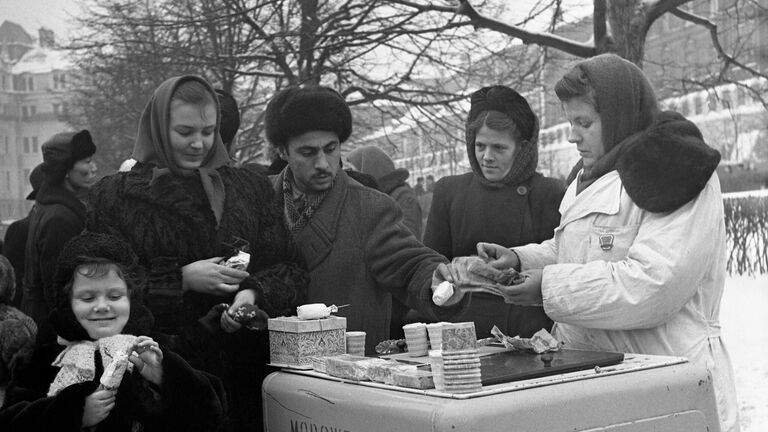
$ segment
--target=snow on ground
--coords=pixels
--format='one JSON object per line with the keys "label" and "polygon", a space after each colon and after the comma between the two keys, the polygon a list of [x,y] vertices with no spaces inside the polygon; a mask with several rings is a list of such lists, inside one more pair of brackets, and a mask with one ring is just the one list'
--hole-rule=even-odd
{"label": "snow on ground", "polygon": [[727,279],[721,306],[721,316],[722,336],[730,354],[734,369],[742,432],[761,432],[768,431],[768,336],[765,332],[768,328],[768,275],[754,277],[738,276]]}

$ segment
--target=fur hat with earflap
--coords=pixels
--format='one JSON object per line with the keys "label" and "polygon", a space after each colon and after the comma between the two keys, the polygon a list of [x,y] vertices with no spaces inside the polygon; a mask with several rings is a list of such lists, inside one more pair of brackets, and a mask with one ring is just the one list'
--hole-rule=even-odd
{"label": "fur hat with earflap", "polygon": [[100,262],[109,262],[118,266],[128,289],[128,294],[131,304],[130,316],[122,333],[137,335],[148,334],[152,327],[154,319],[148,309],[142,305],[141,299],[146,283],[146,275],[130,245],[116,236],[86,231],[67,242],[59,255],[54,280],[55,304],[50,316],[51,322],[58,335],[67,341],[90,340],[89,335],[76,319],[71,306],[71,283],[78,267],[85,264]]}
{"label": "fur hat with earflap", "polygon": [[62,132],[57,134],[52,137],[42,145],[43,161],[42,170],[48,183],[54,185],[61,184],[64,180],[67,174],[73,167],[77,161],[90,157],[96,152],[96,147],[88,130],[83,130],[79,132]]}

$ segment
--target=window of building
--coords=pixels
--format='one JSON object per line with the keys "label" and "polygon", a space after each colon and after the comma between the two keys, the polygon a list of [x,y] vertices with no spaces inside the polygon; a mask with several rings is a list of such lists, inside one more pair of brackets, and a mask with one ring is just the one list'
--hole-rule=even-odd
{"label": "window of building", "polygon": [[28,81],[27,87],[29,91],[33,91],[34,89],[34,78],[31,76],[29,76],[27,81]]}
{"label": "window of building", "polygon": [[36,106],[33,105],[29,107],[30,111],[30,116],[35,116],[36,114]]}
{"label": "window of building", "polygon": [[693,97],[694,109],[694,113],[698,115],[698,114],[702,114],[703,110],[703,106],[702,99],[699,94],[694,94]]}
{"label": "window of building", "polygon": [[28,137],[23,137],[23,152],[26,153],[30,153],[30,141]]}
{"label": "window of building", "polygon": [[26,119],[29,115],[28,107],[26,106],[22,106],[21,108],[22,118]]}
{"label": "window of building", "polygon": [[747,98],[746,93],[743,89],[739,89],[738,91],[737,89],[737,98],[736,105],[740,107],[746,105],[747,101]]}
{"label": "window of building", "polygon": [[14,75],[12,79],[13,83],[13,90],[18,91],[26,91],[26,81],[25,77],[19,76]]}
{"label": "window of building", "polygon": [[32,146],[32,152],[34,153],[38,153],[38,136],[37,138],[36,136],[31,138]]}
{"label": "window of building", "polygon": [[725,89],[722,91],[721,98],[721,102],[724,108],[728,108],[732,107],[731,91],[729,89]]}
{"label": "window of building", "polygon": [[59,73],[54,73],[53,78],[53,85],[54,89],[62,89],[66,87],[66,75],[65,73],[57,72]]}
{"label": "window of building", "polygon": [[683,97],[680,106],[680,112],[685,116],[686,116],[690,115],[690,111],[688,99],[687,97]]}

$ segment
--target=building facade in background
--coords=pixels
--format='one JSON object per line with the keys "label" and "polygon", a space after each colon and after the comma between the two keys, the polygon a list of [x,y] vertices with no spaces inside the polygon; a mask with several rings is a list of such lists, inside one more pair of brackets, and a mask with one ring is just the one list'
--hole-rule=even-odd
{"label": "building facade in background", "polygon": [[[63,50],[56,49],[53,32],[44,28],[40,29],[36,40],[19,25],[5,20],[0,26],[0,220],[3,226],[26,215],[32,203],[24,199],[31,190],[28,178],[32,169],[42,161],[41,144],[56,133],[71,129],[61,118],[67,108],[66,97],[72,77],[72,66],[65,58]],[[2,228],[0,234],[5,234]]]}
{"label": "building facade in background", "polygon": [[[768,100],[768,82],[745,72],[737,77],[738,82],[709,86],[706,81],[717,73],[720,63],[707,29],[680,19],[669,13],[654,23],[647,36],[645,48],[644,71],[653,84],[664,108],[679,111],[699,126],[707,142],[722,153],[724,162],[732,164],[747,160],[768,161],[768,111],[754,95],[759,93]],[[410,169],[412,184],[418,176],[432,175],[436,178],[470,171],[463,138],[464,117],[446,111],[445,124],[454,124],[454,129],[426,138],[418,125],[419,117],[399,119],[355,143],[360,145],[377,144],[390,153],[397,166]],[[565,122],[561,106],[553,91],[554,84],[577,58],[552,49],[538,48],[544,66],[537,84],[529,88],[517,88],[529,101],[541,118],[539,170],[547,176],[565,178],[578,159],[576,147],[567,141],[570,126]],[[768,1],[746,2],[735,0],[696,0],[683,6],[687,11],[709,19],[718,25],[719,39],[726,52],[732,53],[749,67],[763,74],[768,73]],[[591,37],[592,21],[591,15],[576,23],[559,27],[557,33],[562,37],[585,42]],[[442,148],[426,145],[427,139],[446,142]],[[477,83],[478,88],[484,85],[507,83]],[[519,49],[531,49],[520,44]]]}

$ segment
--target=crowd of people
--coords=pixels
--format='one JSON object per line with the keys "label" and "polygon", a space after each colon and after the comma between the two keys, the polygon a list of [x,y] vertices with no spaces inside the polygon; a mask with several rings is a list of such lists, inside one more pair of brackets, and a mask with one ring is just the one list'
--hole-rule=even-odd
{"label": "crowd of people", "polygon": [[[539,120],[527,100],[512,88],[498,84],[474,91],[465,125],[466,149],[472,172],[438,179],[418,177],[413,188],[408,183],[409,174],[378,147],[343,148],[352,131],[352,114],[343,96],[327,86],[286,87],[271,98],[264,114],[264,129],[275,158],[270,166],[234,163],[229,154],[240,123],[236,100],[198,75],[169,77],[151,94],[141,116],[131,158],[116,172],[97,179],[93,156],[99,149],[87,130],[58,133],[43,144],[43,162],[30,174],[32,211],[7,232],[0,263],[0,430],[43,430],[261,430],[263,426],[261,383],[270,372],[267,318],[293,314],[304,303],[350,304],[337,314],[347,318],[347,329],[366,332],[365,353],[374,356],[376,343],[402,336],[402,326],[408,322],[473,321],[479,338],[488,336],[493,325],[510,335],[529,337],[543,327],[573,348],[688,357],[711,371],[723,431],[739,430],[731,363],[719,334],[718,316],[725,275],[725,239],[722,203],[716,169],[721,155],[705,144],[697,127],[678,113],[661,111],[649,82],[634,64],[610,54],[579,61],[554,87],[571,127],[569,138],[582,157],[566,182],[537,173]],[[464,257],[476,255],[498,270],[516,269],[525,278],[521,284],[501,287],[503,296],[462,290]],[[113,360],[112,339],[130,337],[128,372],[117,388],[106,387],[98,380]],[[432,301],[435,289],[444,281],[452,282],[453,294],[438,306]],[[251,254],[246,266],[231,266],[229,258],[243,251]]]}

